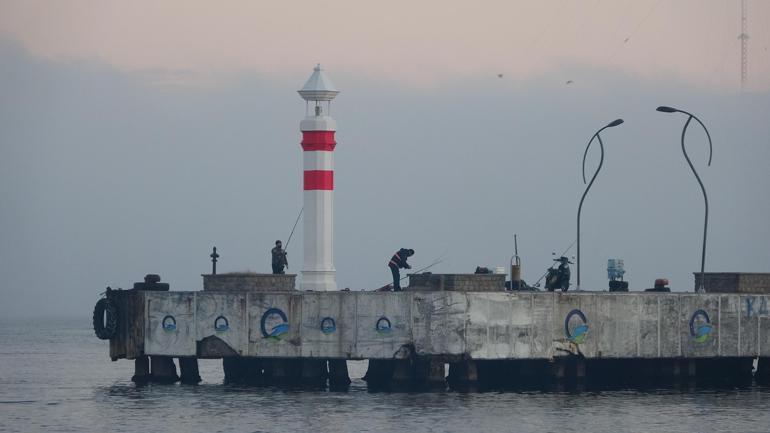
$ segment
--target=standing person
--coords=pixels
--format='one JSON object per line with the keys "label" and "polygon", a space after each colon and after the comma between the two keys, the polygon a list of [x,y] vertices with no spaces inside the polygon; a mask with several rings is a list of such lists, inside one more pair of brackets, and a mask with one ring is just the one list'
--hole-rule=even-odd
{"label": "standing person", "polygon": [[287,254],[285,250],[282,249],[282,242],[278,239],[275,243],[275,247],[271,250],[272,258],[272,268],[273,274],[284,274],[284,266],[288,268]]}
{"label": "standing person", "polygon": [[408,249],[402,248],[393,255],[388,264],[393,277],[393,291],[401,291],[400,282],[400,275],[399,268],[410,269],[411,267],[407,262],[407,258],[412,256],[414,253],[414,249]]}

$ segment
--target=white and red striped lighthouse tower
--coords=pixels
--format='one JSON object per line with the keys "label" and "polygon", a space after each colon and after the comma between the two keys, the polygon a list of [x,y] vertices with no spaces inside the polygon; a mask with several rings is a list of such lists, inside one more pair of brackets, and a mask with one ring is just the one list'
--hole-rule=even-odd
{"label": "white and red striped lighthouse tower", "polygon": [[304,219],[303,223],[304,235],[304,262],[300,289],[305,290],[330,291],[337,290],[336,277],[333,256],[333,201],[334,179],[333,152],[336,145],[335,137],[336,121],[329,115],[330,103],[339,93],[318,64],[302,89],[297,92],[307,101],[306,116],[301,122],[304,174]]}

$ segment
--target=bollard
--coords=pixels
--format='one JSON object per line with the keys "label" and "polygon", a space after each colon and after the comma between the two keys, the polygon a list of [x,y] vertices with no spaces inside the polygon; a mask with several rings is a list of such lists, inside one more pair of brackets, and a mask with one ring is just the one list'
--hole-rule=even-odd
{"label": "bollard", "polygon": [[198,361],[196,357],[182,357],[178,358],[180,373],[180,382],[183,384],[189,384],[196,385],[202,381],[199,372]]}
{"label": "bollard", "polygon": [[160,383],[168,384],[177,382],[179,380],[173,358],[168,356],[150,356],[151,372],[151,382]]}

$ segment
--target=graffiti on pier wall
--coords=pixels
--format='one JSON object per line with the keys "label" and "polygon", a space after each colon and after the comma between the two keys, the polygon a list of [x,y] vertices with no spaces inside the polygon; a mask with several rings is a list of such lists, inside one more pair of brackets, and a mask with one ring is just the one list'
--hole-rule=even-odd
{"label": "graffiti on pier wall", "polygon": [[215,319],[214,324],[214,328],[216,332],[225,332],[229,330],[229,321],[225,316],[221,315]]}
{"label": "graffiti on pier wall", "polygon": [[708,314],[703,310],[701,309],[694,312],[689,322],[689,326],[690,334],[694,341],[698,343],[702,343],[707,342],[713,329]]}
{"label": "graffiti on pier wall", "polygon": [[321,321],[320,325],[320,329],[323,334],[331,334],[335,332],[336,330],[336,323],[334,319],[330,317],[324,317]]}
{"label": "graffiti on pier wall", "polygon": [[580,344],[584,342],[588,335],[589,328],[587,319],[584,313],[578,309],[572,309],[567,315],[565,319],[565,333],[568,340],[576,344]]}
{"label": "graffiti on pier wall", "polygon": [[268,308],[262,316],[260,322],[260,328],[263,338],[279,341],[281,340],[283,336],[289,332],[288,316],[281,310],[277,308]]}
{"label": "graffiti on pier wall", "polygon": [[383,316],[377,320],[375,325],[375,329],[377,333],[384,334],[390,333],[392,329],[392,325],[390,321],[387,317]]}
{"label": "graffiti on pier wall", "polygon": [[746,318],[750,319],[754,316],[768,316],[770,313],[768,309],[767,297],[757,297],[751,296],[745,298],[746,314]]}
{"label": "graffiti on pier wall", "polygon": [[171,332],[176,331],[177,327],[176,319],[171,315],[166,315],[162,320],[161,324],[164,331],[169,332]]}

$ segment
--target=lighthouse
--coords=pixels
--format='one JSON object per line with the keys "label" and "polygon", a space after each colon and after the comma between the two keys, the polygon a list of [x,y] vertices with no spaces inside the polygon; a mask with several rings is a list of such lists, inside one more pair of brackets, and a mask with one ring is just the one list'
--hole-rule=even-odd
{"label": "lighthouse", "polygon": [[302,277],[300,286],[301,290],[332,291],[337,290],[336,277],[333,256],[333,209],[334,175],[333,152],[336,145],[335,137],[336,121],[329,115],[331,102],[339,93],[318,63],[310,77],[298,93],[306,102],[306,117],[299,123],[302,134],[303,164],[303,183],[304,219],[303,223],[304,243],[304,255]]}

